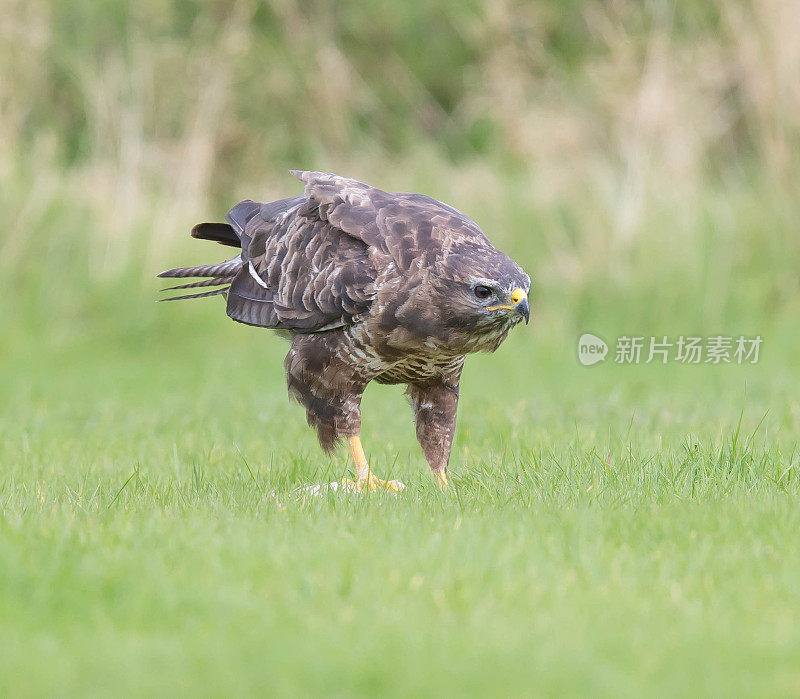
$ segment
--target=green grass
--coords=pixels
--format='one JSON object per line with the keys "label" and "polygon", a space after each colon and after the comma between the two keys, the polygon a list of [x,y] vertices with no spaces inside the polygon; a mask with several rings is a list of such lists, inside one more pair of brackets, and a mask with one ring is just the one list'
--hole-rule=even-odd
{"label": "green grass", "polygon": [[0,430],[0,692],[19,695],[280,693],[284,694],[623,694],[777,695],[800,692],[800,526],[796,399],[778,346],[769,361],[752,367],[579,367],[571,336],[551,336],[540,326],[519,329],[495,356],[476,356],[468,363],[452,469],[453,491],[444,495],[434,487],[413,437],[410,413],[399,389],[375,387],[365,399],[365,444],[378,474],[402,478],[410,487],[403,496],[297,498],[295,487],[339,478],[349,469],[344,452],[329,460],[318,449],[298,407],[287,403],[281,371],[282,340],[227,322],[219,303],[151,308],[143,297],[139,325],[87,323],[84,336],[40,345],[34,333],[5,346]]}

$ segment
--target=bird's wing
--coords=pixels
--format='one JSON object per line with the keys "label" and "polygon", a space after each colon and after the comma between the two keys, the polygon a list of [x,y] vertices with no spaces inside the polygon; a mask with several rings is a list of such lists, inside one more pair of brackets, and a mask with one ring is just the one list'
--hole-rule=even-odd
{"label": "bird's wing", "polygon": [[240,225],[242,230],[242,267],[232,283],[228,293],[227,308],[228,315],[239,322],[263,327],[292,330],[296,332],[319,332],[352,324],[368,311],[374,296],[375,268],[371,262],[367,245],[323,219],[309,207],[307,197],[302,195],[291,199],[260,205],[249,202],[238,205],[228,217],[232,225]]}
{"label": "bird's wing", "polygon": [[493,248],[489,240],[475,222],[454,208],[425,195],[408,193],[389,193],[355,180],[321,172],[292,171],[296,176],[305,182],[306,209],[316,208],[321,218],[368,245],[373,253],[373,262],[380,268],[380,253],[386,256],[401,270],[407,270],[416,265],[426,267],[434,263],[436,258],[446,254],[454,247],[474,247]]}
{"label": "bird's wing", "polygon": [[228,314],[235,320],[252,325],[306,332],[317,332],[352,324],[365,315],[376,295],[376,279],[398,272],[428,268],[452,251],[480,247],[493,247],[476,223],[452,207],[424,195],[386,192],[353,179],[320,172],[292,171],[305,185],[304,195],[268,204],[242,202],[229,213],[228,222],[241,233],[243,266],[228,291]]}

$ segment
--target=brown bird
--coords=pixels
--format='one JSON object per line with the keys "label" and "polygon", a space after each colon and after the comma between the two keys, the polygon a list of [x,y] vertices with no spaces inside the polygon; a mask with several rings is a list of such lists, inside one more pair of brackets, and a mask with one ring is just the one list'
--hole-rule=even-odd
{"label": "brown bird", "polygon": [[242,249],[241,254],[221,264],[165,270],[159,277],[205,277],[209,279],[170,288],[221,287],[214,290],[166,300],[226,295],[228,315],[237,322],[277,330],[292,342],[284,363],[290,395],[305,407],[308,423],[316,429],[322,449],[331,450],[342,436],[347,438],[355,464],[357,489],[402,489],[400,482],[380,480],[371,473],[360,439],[362,395],[368,383],[405,384],[415,417],[417,438],[438,483],[444,488],[454,432],[462,367],[467,353],[496,350],[514,325],[529,318],[530,278],[514,261],[494,247],[475,222],[453,208],[422,194],[388,193],[352,179],[326,173],[293,171],[306,184],[303,195],[269,203],[242,201],[226,215],[227,223],[200,223],[192,229],[191,236]]}

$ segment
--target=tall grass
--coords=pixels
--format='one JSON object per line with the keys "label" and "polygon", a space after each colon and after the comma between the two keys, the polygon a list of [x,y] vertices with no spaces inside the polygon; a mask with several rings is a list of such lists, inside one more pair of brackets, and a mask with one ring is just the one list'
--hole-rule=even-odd
{"label": "tall grass", "polygon": [[[651,309],[708,327],[729,324],[733,318],[791,317],[799,307],[796,265],[800,259],[798,146],[800,142],[800,3],[793,0],[637,2],[414,2],[176,2],[0,0],[0,203],[6,219],[0,237],[0,264],[7,289],[57,284],[41,293],[99,292],[111,278],[141,281],[184,246],[184,231],[199,218],[217,217],[240,197],[279,197],[298,187],[285,172],[290,167],[334,170],[392,189],[425,191],[471,212],[496,241],[522,259],[552,296],[560,294],[575,326],[591,313],[598,292],[629,305],[645,324]],[[65,274],[58,280],[45,273],[55,267]]]}

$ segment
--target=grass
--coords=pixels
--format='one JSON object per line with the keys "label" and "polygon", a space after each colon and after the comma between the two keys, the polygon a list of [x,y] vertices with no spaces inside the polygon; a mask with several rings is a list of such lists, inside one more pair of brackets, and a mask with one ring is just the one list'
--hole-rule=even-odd
{"label": "grass", "polygon": [[496,355],[475,357],[468,363],[452,469],[453,491],[444,495],[435,489],[413,438],[409,409],[396,388],[371,388],[365,400],[365,442],[377,473],[402,478],[410,487],[403,496],[296,498],[295,487],[340,478],[349,468],[343,452],[330,460],[320,453],[298,407],[288,407],[280,365],[283,341],[228,322],[214,301],[198,306],[145,308],[149,334],[128,329],[109,336],[102,322],[55,350],[23,340],[5,350],[0,454],[0,690],[14,695],[85,694],[465,694],[792,694],[800,691],[800,629],[797,407],[776,364],[747,367],[579,367],[569,338],[549,337],[536,327],[520,329]]}

